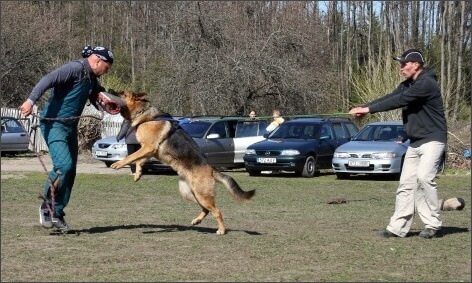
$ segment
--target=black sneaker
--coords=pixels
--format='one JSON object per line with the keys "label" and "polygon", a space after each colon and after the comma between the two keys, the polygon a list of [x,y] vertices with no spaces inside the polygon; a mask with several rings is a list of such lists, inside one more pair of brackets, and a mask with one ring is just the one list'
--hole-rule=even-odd
{"label": "black sneaker", "polygon": [[440,230],[436,230],[428,228],[425,228],[424,230],[419,233],[419,237],[426,238],[426,239],[431,238],[440,237],[441,235],[439,234],[441,234]]}
{"label": "black sneaker", "polygon": [[394,237],[398,237],[397,235],[391,232],[386,229],[383,230],[378,233],[379,235],[380,236],[386,238]]}
{"label": "black sneaker", "polygon": [[43,202],[41,206],[39,208],[39,219],[41,226],[43,226],[45,228],[52,228],[53,226],[51,216],[49,211],[45,203]]}
{"label": "black sneaker", "polygon": [[58,217],[54,217],[52,218],[52,222],[53,226],[63,232],[67,232],[71,229],[70,228],[65,221],[64,217],[62,216]]}

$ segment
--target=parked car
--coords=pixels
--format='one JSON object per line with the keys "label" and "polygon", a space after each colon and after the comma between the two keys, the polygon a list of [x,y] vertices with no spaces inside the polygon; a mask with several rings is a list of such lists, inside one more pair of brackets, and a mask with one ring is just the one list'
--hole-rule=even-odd
{"label": "parked car", "polygon": [[[7,153],[12,154],[20,153],[29,151],[30,142],[28,133],[18,119],[11,117],[5,116],[1,116],[1,147],[0,145],[1,153],[2,157]],[[24,120],[29,121],[28,118]]]}
{"label": "parked car", "polygon": [[225,169],[244,168],[244,162],[243,157],[248,146],[254,143],[265,139],[263,135],[265,134],[268,123],[267,119],[253,119],[245,117],[233,117],[225,116],[221,117],[194,117],[185,122],[180,125],[193,139],[199,146],[211,165],[221,169]]}
{"label": "parked car", "polygon": [[358,131],[358,127],[350,119],[336,118],[297,118],[285,122],[270,134],[266,140],[255,143],[248,147],[244,156],[245,167],[250,176],[255,176],[260,175],[262,171],[291,171],[300,176],[307,177],[314,177],[316,172],[322,169],[331,169],[331,162],[335,149],[339,146],[349,141]]}
{"label": "parked car", "polygon": [[332,162],[332,167],[338,179],[345,179],[349,178],[351,174],[394,174],[393,177],[398,177],[401,173],[402,165],[406,151],[409,145],[409,141],[406,136],[402,121],[385,121],[371,123],[362,128],[356,136],[352,140],[336,149]]}
{"label": "parked car", "polygon": [[123,159],[127,156],[127,147],[124,139],[117,141],[115,136],[108,136],[110,137],[103,138],[96,141],[93,145],[91,150],[93,157],[98,160],[103,161],[109,168],[114,162],[119,161]]}
{"label": "parked car", "polygon": [[[267,126],[267,120],[249,119],[245,117],[213,116],[198,116],[179,119],[180,126],[191,136],[201,149],[203,153],[208,159],[209,163],[218,168],[225,169],[240,168],[244,168],[243,156],[248,145],[264,139],[263,135]],[[116,161],[121,160],[127,156],[127,149],[124,140],[116,141],[116,136],[112,136],[96,141],[92,147],[92,154],[94,158],[103,161],[108,167]],[[170,167],[161,163],[158,159],[152,158],[142,167],[144,172],[151,170],[171,169]]]}
{"label": "parked car", "polygon": [[[110,167],[114,162],[119,161],[125,158],[128,154],[127,150],[127,146],[124,139],[117,141],[115,136],[111,136],[98,140],[93,144],[92,149],[92,156],[96,159],[104,162],[107,167]],[[173,170],[168,166],[163,164],[158,160],[153,157],[144,164],[142,169],[144,174],[150,171],[159,170]]]}

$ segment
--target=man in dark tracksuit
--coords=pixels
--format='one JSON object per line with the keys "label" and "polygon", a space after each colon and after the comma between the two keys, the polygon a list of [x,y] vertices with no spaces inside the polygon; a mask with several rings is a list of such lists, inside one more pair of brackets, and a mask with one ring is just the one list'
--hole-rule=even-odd
{"label": "man in dark tracksuit", "polygon": [[443,155],[447,141],[447,125],[444,110],[443,101],[435,72],[428,68],[423,68],[424,58],[420,51],[413,48],[394,58],[401,63],[401,72],[405,79],[393,92],[359,107],[351,109],[349,113],[357,117],[362,117],[366,114],[386,111],[401,108],[404,125],[410,144],[406,152],[399,185],[396,194],[395,211],[386,229],[380,232],[381,237],[406,237],[412,223],[415,209],[425,226],[418,236],[425,238],[431,238],[439,236],[442,223],[439,217],[440,206],[438,202],[437,191],[437,185],[434,180],[443,160]]}
{"label": "man in dark tracksuit", "polygon": [[[28,98],[20,107],[22,114],[26,116],[31,114],[33,105],[38,101],[47,90],[52,88],[49,99],[41,111],[40,126],[43,136],[48,146],[53,165],[53,169],[49,173],[44,190],[44,202],[39,209],[41,226],[48,228],[55,227],[63,231],[68,231],[69,227],[64,220],[64,209],[68,204],[75,179],[78,153],[77,127],[80,119],[66,119],[68,118],[80,116],[88,100],[95,105],[97,96],[100,91],[104,91],[97,78],[104,74],[110,69],[114,59],[113,53],[105,47],[94,47],[86,46],[82,53],[83,59],[71,61],[56,69],[43,77],[33,89]],[[47,204],[53,211],[51,216]]]}
{"label": "man in dark tracksuit", "polygon": [[[135,152],[140,149],[141,146],[137,140],[136,135],[136,129],[135,127],[131,127],[131,123],[128,119],[124,119],[121,127],[119,132],[116,137],[117,141],[121,140],[121,139],[125,138],[125,142],[127,146],[127,154],[129,155]],[[136,165],[134,164],[130,164],[130,166],[132,174],[134,174],[135,173]]]}

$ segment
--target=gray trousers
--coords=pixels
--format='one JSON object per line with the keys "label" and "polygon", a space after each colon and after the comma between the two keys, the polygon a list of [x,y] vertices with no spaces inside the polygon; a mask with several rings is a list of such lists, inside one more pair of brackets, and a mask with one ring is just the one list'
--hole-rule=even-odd
{"label": "gray trousers", "polygon": [[438,202],[437,185],[434,180],[442,162],[442,158],[445,148],[445,144],[440,142],[432,141],[415,148],[409,147],[406,152],[399,185],[396,194],[395,212],[391,218],[387,230],[401,237],[405,237],[410,229],[416,211],[426,228],[438,230],[442,228],[442,222],[439,217],[440,205]]}

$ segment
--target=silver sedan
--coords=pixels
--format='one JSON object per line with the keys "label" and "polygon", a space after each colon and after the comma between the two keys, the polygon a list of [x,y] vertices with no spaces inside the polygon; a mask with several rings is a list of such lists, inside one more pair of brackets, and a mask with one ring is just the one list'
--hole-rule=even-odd
{"label": "silver sedan", "polygon": [[399,177],[401,172],[404,156],[409,145],[409,141],[406,136],[402,121],[385,121],[381,122],[376,122],[368,124],[355,135],[352,140],[338,147],[335,152],[332,161],[332,167],[338,179],[345,179],[349,178],[351,174],[389,174],[395,177]]}

